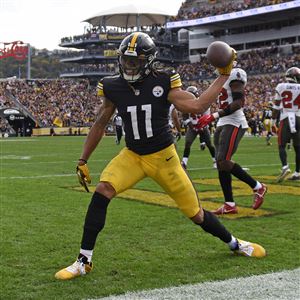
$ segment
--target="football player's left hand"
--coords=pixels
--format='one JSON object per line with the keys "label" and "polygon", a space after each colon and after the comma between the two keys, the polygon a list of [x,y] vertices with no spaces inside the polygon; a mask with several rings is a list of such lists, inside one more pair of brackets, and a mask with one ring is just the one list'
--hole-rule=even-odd
{"label": "football player's left hand", "polygon": [[87,184],[88,183],[90,184],[91,182],[91,178],[89,172],[89,168],[88,170],[87,164],[82,164],[84,165],[77,165],[76,171],[79,183],[84,187],[87,192],[89,192],[89,190]]}
{"label": "football player's left hand", "polygon": [[181,132],[176,132],[175,136],[176,138],[177,143],[181,138]]}
{"label": "football player's left hand", "polygon": [[211,115],[204,115],[199,118],[197,125],[196,124],[197,129],[199,129],[203,128],[215,120],[215,116],[214,118],[213,114],[209,114]]}
{"label": "football player's left hand", "polygon": [[230,63],[226,66],[222,68],[217,68],[218,73],[221,75],[225,75],[230,76],[231,71],[232,69],[236,64],[237,53],[235,49],[231,48],[232,50],[232,55]]}

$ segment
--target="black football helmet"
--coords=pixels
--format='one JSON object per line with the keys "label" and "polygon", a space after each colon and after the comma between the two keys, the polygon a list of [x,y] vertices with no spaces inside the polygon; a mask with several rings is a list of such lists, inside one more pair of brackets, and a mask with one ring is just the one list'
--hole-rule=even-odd
{"label": "black football helmet", "polygon": [[152,65],[156,57],[157,51],[156,47],[153,41],[150,36],[144,33],[140,32],[135,32],[124,38],[120,45],[118,50],[118,54],[119,70],[122,77],[126,80],[131,83],[143,80],[151,71]]}
{"label": "black football helmet", "polygon": [[292,67],[290,68],[286,71],[285,76],[286,80],[291,83],[300,83],[300,68],[296,67]]}
{"label": "black football helmet", "polygon": [[193,86],[188,86],[190,87],[187,87],[186,91],[187,91],[195,95],[195,97],[199,98],[197,97],[199,97],[199,93],[197,87]]}

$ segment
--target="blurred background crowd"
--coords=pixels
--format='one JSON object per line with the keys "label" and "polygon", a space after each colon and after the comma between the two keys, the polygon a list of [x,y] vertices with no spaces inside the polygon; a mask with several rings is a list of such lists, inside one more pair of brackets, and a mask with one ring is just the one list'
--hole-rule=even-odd
{"label": "blurred background crowd", "polygon": [[223,14],[225,14],[243,10],[251,9],[265,6],[275,4],[284,3],[290,0],[246,0],[240,1],[218,0],[214,0],[208,1],[208,5],[205,6],[201,1],[198,2],[194,0],[186,0],[182,5],[179,11],[177,16],[172,18],[172,21],[192,19],[201,18]]}
{"label": "blurred background crowd", "polygon": [[[87,79],[46,79],[24,80],[14,78],[0,81],[0,108],[14,107],[17,101],[21,106],[27,109],[36,121],[36,127],[90,127],[94,121],[102,100],[97,96],[96,85]],[[244,68],[248,75],[248,83],[246,89],[246,101],[244,109],[253,135],[260,134],[264,131],[262,119],[262,112],[274,98],[276,84],[284,80],[284,73],[288,68],[298,65],[300,60],[300,44],[292,40],[290,44],[288,39],[281,39],[280,44],[270,40],[270,44],[256,47],[252,49],[255,45],[245,47],[238,52],[237,63],[236,67]],[[239,0],[235,1],[223,0],[186,0],[182,4],[176,17],[170,19],[172,21],[206,17],[286,2],[282,0]],[[109,57],[109,60],[99,60],[96,64],[92,59],[83,65],[69,63],[65,69],[66,73],[75,73],[100,72],[104,76],[118,72],[118,66],[116,58],[116,49],[108,43],[100,44],[102,48],[89,43],[86,49],[78,51],[66,51],[60,54],[62,60],[79,57],[82,59],[86,57]],[[198,51],[199,62],[174,64],[173,66],[181,76],[184,88],[190,85],[196,86],[200,92],[207,88],[211,81],[216,77],[215,70],[209,63],[201,51]],[[149,28],[145,28],[156,42],[160,42],[171,47],[158,47],[158,58],[179,59],[183,50],[177,51],[172,51],[173,41],[176,45],[177,33],[167,30],[162,24],[155,24]],[[121,38],[124,33],[110,30],[103,34],[102,27],[88,29],[83,35],[62,38],[61,43],[81,42],[91,39],[107,41],[108,37]],[[8,122],[1,118],[0,129],[2,133],[8,130]],[[216,110],[217,106],[213,104],[212,111]],[[288,51],[284,44],[287,43]]]}

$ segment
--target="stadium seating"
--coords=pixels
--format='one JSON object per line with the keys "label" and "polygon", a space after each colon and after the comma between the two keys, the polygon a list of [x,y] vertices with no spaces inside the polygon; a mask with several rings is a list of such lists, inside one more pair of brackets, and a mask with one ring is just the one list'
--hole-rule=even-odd
{"label": "stadium seating", "polygon": [[203,0],[205,1],[197,0],[192,1],[185,1],[180,8],[176,17],[171,18],[171,21],[186,20],[194,19],[223,14],[244,10],[254,8],[275,4],[284,3],[290,0],[261,0],[257,1],[245,0],[230,1],[226,0],[220,1],[219,0],[213,1]]}

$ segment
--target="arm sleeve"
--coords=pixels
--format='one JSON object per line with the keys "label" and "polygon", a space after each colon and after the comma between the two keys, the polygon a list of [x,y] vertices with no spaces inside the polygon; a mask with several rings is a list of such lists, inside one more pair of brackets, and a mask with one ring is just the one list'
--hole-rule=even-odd
{"label": "arm sleeve", "polygon": [[179,74],[174,72],[175,73],[171,74],[170,79],[170,85],[171,89],[181,87],[182,85],[181,79]]}
{"label": "arm sleeve", "polygon": [[97,95],[101,97],[104,97],[105,96],[104,91],[103,80],[102,80],[98,83],[97,88]]}

